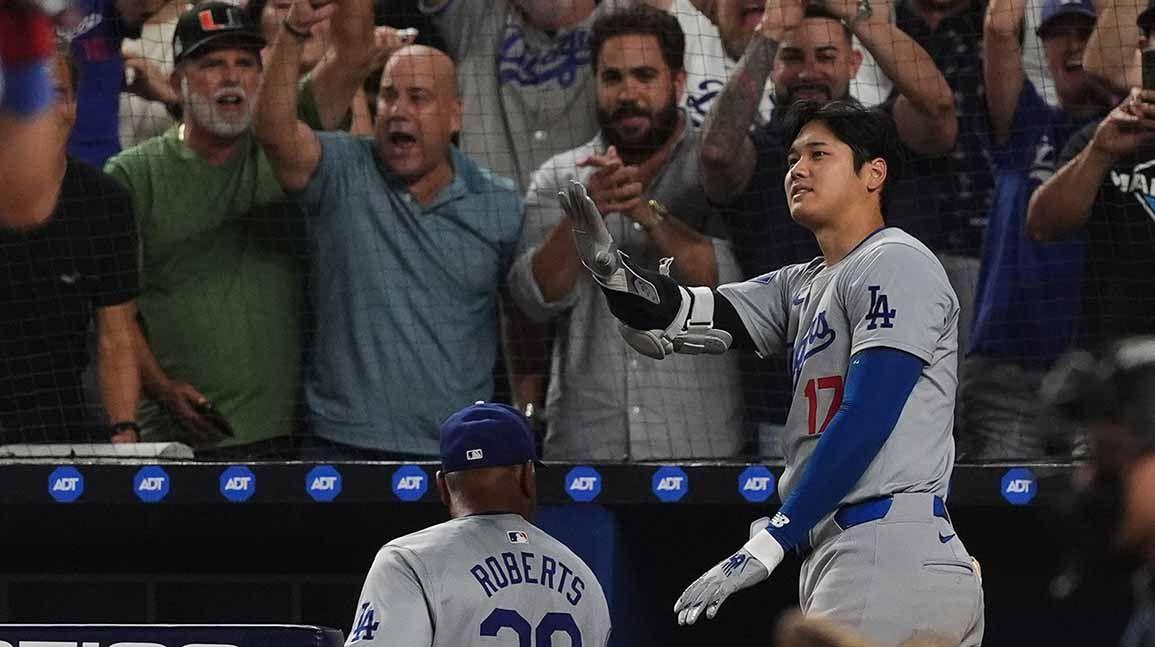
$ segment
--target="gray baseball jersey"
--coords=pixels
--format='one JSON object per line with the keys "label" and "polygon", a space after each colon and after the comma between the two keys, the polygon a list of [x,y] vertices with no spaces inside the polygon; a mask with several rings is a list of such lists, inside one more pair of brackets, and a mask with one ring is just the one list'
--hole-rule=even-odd
{"label": "gray baseball jersey", "polygon": [[953,414],[957,381],[957,350],[958,300],[937,257],[919,241],[896,227],[876,231],[838,263],[828,266],[821,257],[808,263],[788,266],[754,279],[717,288],[734,306],[763,357],[785,351],[793,377],[794,394],[782,443],[787,467],[779,485],[783,501],[790,493],[796,476],[802,472],[823,431],[840,406],[850,357],[871,347],[886,347],[908,352],[922,360],[924,368],[891,435],[844,503],[900,492],[927,492],[945,497],[954,461]]}
{"label": "gray baseball jersey", "polygon": [[491,514],[457,518],[389,542],[379,551],[366,579],[346,645],[364,647],[549,647],[553,645],[606,647],[611,628],[608,606],[601,586],[589,567],[571,550],[517,514]]}

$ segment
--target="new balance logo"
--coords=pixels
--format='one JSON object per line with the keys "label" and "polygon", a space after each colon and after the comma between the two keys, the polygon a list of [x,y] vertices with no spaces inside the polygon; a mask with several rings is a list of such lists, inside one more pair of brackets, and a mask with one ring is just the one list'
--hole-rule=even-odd
{"label": "new balance logo", "polygon": [[777,512],[774,516],[770,521],[770,525],[776,528],[782,528],[789,524],[790,522],[789,518],[780,512]]}
{"label": "new balance logo", "polygon": [[[877,328],[893,328],[892,320],[896,317],[896,309],[890,309],[887,295],[880,292],[882,286],[867,286],[871,296],[871,302],[869,311],[865,318],[869,323],[866,330],[873,330]],[[882,324],[878,323],[878,319],[882,319]]]}
{"label": "new balance logo", "polygon": [[728,577],[736,570],[740,571],[742,566],[746,563],[747,557],[744,553],[739,552],[729,558],[723,568],[723,574]]}

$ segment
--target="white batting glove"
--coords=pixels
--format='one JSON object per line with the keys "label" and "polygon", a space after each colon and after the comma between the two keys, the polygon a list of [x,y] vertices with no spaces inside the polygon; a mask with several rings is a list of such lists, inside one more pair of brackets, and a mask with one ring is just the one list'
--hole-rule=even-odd
{"label": "white batting glove", "polygon": [[704,610],[707,619],[714,619],[720,605],[733,593],[764,581],[783,559],[784,551],[778,541],[764,531],[770,521],[767,516],[753,522],[750,527],[750,540],[737,552],[712,568],[692,583],[675,602],[674,609],[679,625],[690,625],[696,622]]}

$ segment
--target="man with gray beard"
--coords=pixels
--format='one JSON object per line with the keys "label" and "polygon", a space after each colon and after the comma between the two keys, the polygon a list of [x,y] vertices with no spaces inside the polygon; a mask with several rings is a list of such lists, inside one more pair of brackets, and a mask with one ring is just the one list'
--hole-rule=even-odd
{"label": "man with gray beard", "polygon": [[[263,71],[259,51],[266,42],[244,11],[224,2],[205,2],[182,15],[174,32],[172,88],[180,97],[185,122],[111,159],[105,170],[130,188],[139,224],[142,268],[139,310],[147,344],[141,344],[143,386],[149,398],[139,414],[143,440],[181,440],[220,457],[286,454],[295,424],[299,378],[302,301],[302,218],[285,198],[265,156],[251,135],[254,104]],[[349,0],[333,18],[336,62],[315,72],[334,76],[302,88],[323,87],[338,90],[316,100],[347,107],[367,69],[373,34],[368,0]],[[220,431],[231,427],[232,438]]]}

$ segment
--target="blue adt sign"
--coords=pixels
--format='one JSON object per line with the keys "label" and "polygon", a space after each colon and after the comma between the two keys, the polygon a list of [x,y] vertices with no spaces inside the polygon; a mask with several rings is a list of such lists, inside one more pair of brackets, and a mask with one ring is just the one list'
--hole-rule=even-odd
{"label": "blue adt sign", "polygon": [[319,465],[310,470],[305,479],[305,487],[307,492],[312,499],[319,502],[331,502],[339,495],[342,489],[342,477],[338,470],[330,465]]}
{"label": "blue adt sign", "polygon": [[759,503],[764,502],[774,494],[776,487],[776,481],[770,470],[764,466],[755,465],[747,468],[738,476],[737,485],[739,492],[743,498],[752,503]]}
{"label": "blue adt sign", "polygon": [[576,502],[588,503],[594,501],[601,492],[602,480],[599,472],[594,468],[587,466],[577,466],[570,470],[565,477],[565,490],[569,497]]}
{"label": "blue adt sign", "polygon": [[136,495],[141,501],[148,503],[154,503],[162,501],[170,492],[171,480],[166,471],[159,466],[152,465],[141,468],[134,477],[133,488]]}
{"label": "blue adt sign", "polygon": [[655,471],[652,477],[652,491],[658,499],[664,502],[676,502],[680,500],[688,493],[689,487],[688,477],[682,468],[675,466],[664,466]]}
{"label": "blue adt sign", "polygon": [[51,497],[58,502],[69,503],[76,501],[84,493],[84,477],[78,469],[72,466],[60,466],[53,470],[48,479],[48,490]]}
{"label": "blue adt sign", "polygon": [[428,490],[428,476],[420,466],[414,465],[405,465],[398,469],[392,477],[392,491],[398,499],[408,502],[420,500]]}
{"label": "blue adt sign", "polygon": [[247,466],[239,465],[234,465],[223,470],[219,479],[219,485],[222,496],[232,502],[244,502],[248,500],[255,494],[256,486],[256,479],[254,474]]}
{"label": "blue adt sign", "polygon": [[1007,471],[1001,482],[1001,491],[1004,498],[1013,505],[1027,505],[1035,498],[1038,488],[1036,478],[1032,471],[1026,468],[1014,468]]}

